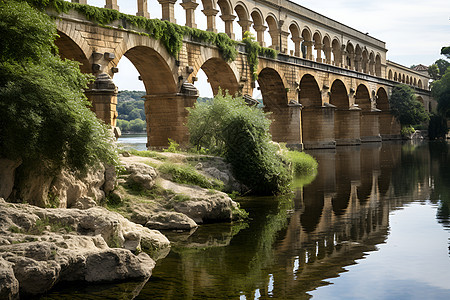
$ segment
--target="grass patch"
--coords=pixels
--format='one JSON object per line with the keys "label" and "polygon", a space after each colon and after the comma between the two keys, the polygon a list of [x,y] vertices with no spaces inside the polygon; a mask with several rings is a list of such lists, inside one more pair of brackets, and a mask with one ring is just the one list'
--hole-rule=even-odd
{"label": "grass patch", "polygon": [[316,160],[311,156],[303,152],[292,151],[286,150],[288,151],[283,151],[283,156],[291,165],[292,170],[295,175],[307,175],[312,174],[317,171],[318,164]]}
{"label": "grass patch", "polygon": [[224,183],[216,179],[210,179],[205,176],[201,174],[193,167],[189,165],[183,165],[171,163],[165,163],[157,167],[159,171],[163,174],[170,176],[172,181],[182,184],[187,184],[196,185],[204,188],[222,190]]}
{"label": "grass patch", "polygon": [[140,151],[133,149],[129,149],[131,150],[121,150],[121,153],[126,152],[127,152],[133,155],[143,157],[147,157],[155,159],[162,161],[166,161],[167,159],[167,157],[155,151]]}

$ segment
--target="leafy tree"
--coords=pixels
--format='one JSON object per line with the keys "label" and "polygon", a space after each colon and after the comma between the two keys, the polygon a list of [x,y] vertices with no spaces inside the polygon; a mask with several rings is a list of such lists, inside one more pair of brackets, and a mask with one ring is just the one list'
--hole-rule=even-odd
{"label": "leafy tree", "polygon": [[450,68],[444,74],[441,79],[434,82],[433,83],[431,92],[433,97],[438,103],[438,112],[443,116],[448,116],[450,109]]}
{"label": "leafy tree", "polygon": [[434,63],[428,67],[428,73],[430,77],[434,80],[438,80],[440,78],[439,69],[436,63]]}
{"label": "leafy tree", "polygon": [[419,124],[423,122],[428,121],[429,117],[422,104],[417,100],[413,90],[409,86],[402,84],[394,86],[392,93],[389,101],[392,113],[402,126],[402,127]]}
{"label": "leafy tree", "polygon": [[446,56],[449,60],[450,58],[450,46],[446,47],[443,47],[441,50],[441,54]]}
{"label": "leafy tree", "polygon": [[438,80],[443,76],[450,65],[450,64],[447,60],[441,59],[439,59],[432,65],[428,68],[428,70],[430,77],[434,80]]}
{"label": "leafy tree", "polygon": [[140,119],[134,119],[129,122],[129,130],[135,132],[140,132],[145,131],[146,126],[146,122]]}
{"label": "leafy tree", "polygon": [[210,102],[196,103],[195,107],[189,110],[188,125],[192,145],[198,148],[205,147],[216,153],[222,154],[232,166],[235,177],[248,186],[254,193],[263,194],[281,193],[285,192],[291,178],[280,156],[276,153],[277,149],[271,142],[269,131],[270,122],[263,111],[255,107],[247,106],[243,98],[233,98],[229,95],[223,96],[220,91],[217,96]]}
{"label": "leafy tree", "polygon": [[12,1],[0,1],[0,157],[22,160],[22,170],[30,169],[36,166],[44,167],[47,171],[57,171],[64,167],[74,171],[85,171],[91,166],[103,162],[117,164],[117,155],[113,147],[113,138],[108,128],[100,123],[88,107],[89,103],[83,93],[89,78],[80,72],[78,63],[60,59],[54,41],[57,36],[55,23],[46,15],[32,8],[25,2]]}
{"label": "leafy tree", "polygon": [[129,126],[129,121],[120,119],[117,119],[117,127],[119,127],[122,132],[125,132],[130,131]]}

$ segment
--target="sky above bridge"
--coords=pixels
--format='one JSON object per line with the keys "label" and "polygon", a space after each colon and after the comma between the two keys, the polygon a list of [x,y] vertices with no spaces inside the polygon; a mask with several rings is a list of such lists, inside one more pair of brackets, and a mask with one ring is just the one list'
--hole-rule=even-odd
{"label": "sky above bridge", "polygon": [[[327,17],[344,24],[385,42],[388,50],[387,59],[406,66],[421,64],[429,65],[438,59],[444,57],[439,54],[441,47],[450,45],[450,0],[444,0],[334,0],[330,1],[306,0],[295,0],[292,1]],[[143,84],[137,80],[138,74],[135,67],[124,57],[119,64],[119,73],[115,75],[114,80],[121,90],[144,90]],[[137,0],[118,0],[120,11],[134,15],[137,11]],[[199,74],[199,82],[195,84],[203,96],[211,96],[211,90],[206,82],[205,74]],[[161,9],[157,0],[148,0],[149,11],[151,18],[161,18]],[[196,22],[199,29],[206,29],[206,19],[201,12],[202,8],[201,0],[196,1],[200,4],[196,11]],[[178,0],[175,9],[175,15],[178,24],[185,25],[185,13]],[[103,7],[105,0],[88,0],[88,4]],[[241,39],[240,28],[235,20],[234,30],[237,39]],[[223,22],[217,17],[217,27],[219,31],[224,32]],[[269,45],[270,37],[267,33],[265,40]]]}

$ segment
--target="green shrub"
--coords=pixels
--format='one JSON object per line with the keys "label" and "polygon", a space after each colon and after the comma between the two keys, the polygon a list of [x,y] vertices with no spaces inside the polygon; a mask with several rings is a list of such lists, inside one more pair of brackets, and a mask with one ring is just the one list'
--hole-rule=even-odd
{"label": "green shrub", "polygon": [[316,160],[311,156],[304,152],[292,151],[283,151],[283,155],[287,161],[291,164],[291,167],[295,175],[308,175],[312,174],[317,170],[318,164]]}
{"label": "green shrub", "polygon": [[180,152],[180,145],[175,141],[169,138],[168,140],[169,144],[168,148],[163,150],[165,151],[163,152],[168,152],[175,153]]}
{"label": "green shrub", "polygon": [[403,126],[401,130],[401,135],[404,136],[408,136],[414,133],[415,131],[414,127],[412,126]]}
{"label": "green shrub", "polygon": [[189,110],[188,123],[191,144],[198,149],[205,148],[216,154],[223,155],[232,166],[233,172],[237,179],[249,187],[254,193],[263,194],[282,193],[286,191],[291,178],[281,158],[276,152],[276,147],[271,144],[271,137],[269,133],[270,122],[263,111],[255,107],[247,106],[243,98],[233,98],[227,94],[223,96],[221,90],[212,101],[205,103],[197,103],[194,108]]}
{"label": "green shrub", "polygon": [[114,138],[110,130],[100,122],[87,106],[90,105],[83,92],[90,78],[80,72],[79,63],[59,58],[54,41],[56,37],[56,26],[49,16],[30,7],[26,2],[7,1],[0,3],[0,126],[0,156],[15,160],[20,158],[23,162],[21,169],[33,170],[37,165],[44,167],[46,172],[55,172],[63,168],[75,171],[85,171],[101,162],[118,166],[118,158],[114,148]]}
{"label": "green shrub", "polygon": [[183,184],[187,184],[196,185],[201,187],[211,189],[209,188],[219,189],[219,190],[223,188],[223,183],[218,180],[213,179],[209,179],[203,175],[198,172],[195,168],[189,165],[183,165],[171,163],[164,163],[158,166],[158,170],[163,174],[167,174],[171,177],[172,181]]}

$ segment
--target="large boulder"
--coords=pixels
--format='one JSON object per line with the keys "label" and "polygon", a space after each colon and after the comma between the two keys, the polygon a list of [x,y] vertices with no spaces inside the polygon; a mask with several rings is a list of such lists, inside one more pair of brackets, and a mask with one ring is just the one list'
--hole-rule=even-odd
{"label": "large boulder", "polygon": [[95,170],[92,170],[80,179],[73,174],[65,170],[53,179],[50,190],[53,196],[59,200],[59,207],[75,207],[80,198],[92,198],[97,204],[105,198],[105,193],[102,189],[105,184],[105,168],[101,166]]}
{"label": "large boulder", "polygon": [[154,185],[156,179],[158,175],[156,170],[152,167],[143,163],[131,163],[129,164],[125,164],[124,166],[129,175],[127,179],[127,183],[132,184],[136,184],[140,186],[145,189],[151,189]]}
{"label": "large boulder", "polygon": [[132,218],[134,222],[145,225],[145,227],[152,229],[161,230],[190,230],[198,226],[195,221],[190,218],[184,214],[176,212],[170,211],[165,211],[161,212],[156,212],[151,214],[142,212],[135,212]]}
{"label": "large boulder", "polygon": [[184,214],[193,220],[198,224],[216,222],[230,222],[233,218],[233,211],[237,209],[237,204],[230,198],[226,194],[218,192],[218,193],[191,198],[191,200],[179,202],[175,202],[173,205],[174,211]]}
{"label": "large boulder", "polygon": [[159,232],[131,222],[119,214],[97,207],[85,210],[71,209],[45,209],[29,205],[8,203],[0,198],[0,298],[13,299],[20,287],[20,294],[29,295],[39,294],[49,290],[58,282],[65,281],[86,281],[90,282],[119,281],[130,279],[145,279],[149,277],[155,264],[153,259],[147,253],[139,252],[141,248],[149,251],[155,259],[168,254],[170,244],[166,237]]}

